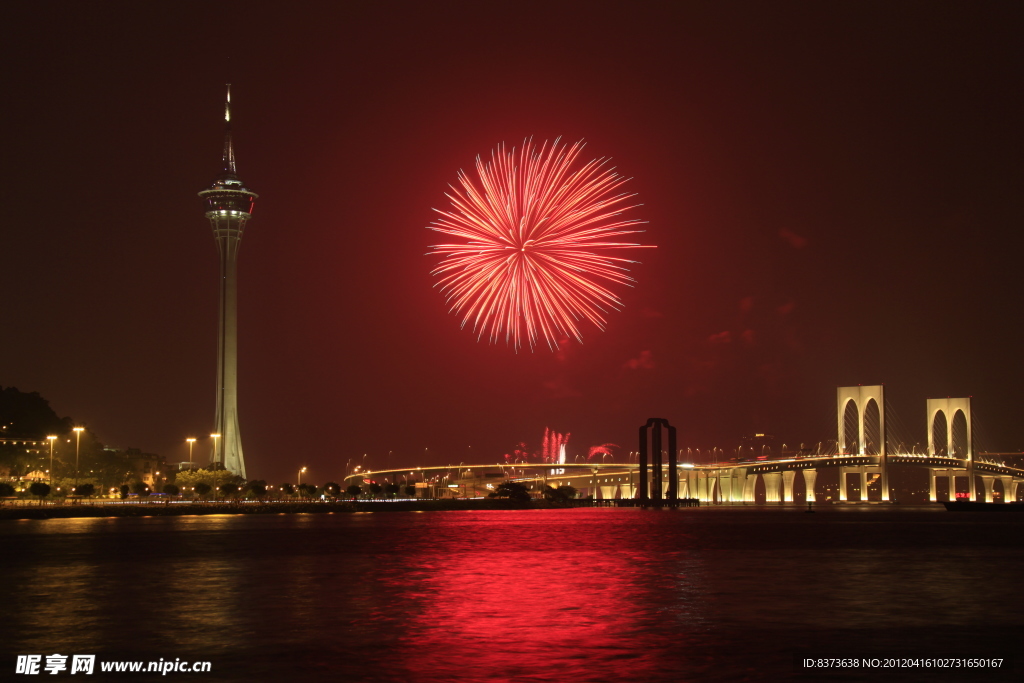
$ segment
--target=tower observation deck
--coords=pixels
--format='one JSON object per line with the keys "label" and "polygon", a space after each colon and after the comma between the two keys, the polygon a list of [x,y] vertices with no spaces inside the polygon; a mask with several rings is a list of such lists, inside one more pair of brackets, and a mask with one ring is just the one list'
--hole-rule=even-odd
{"label": "tower observation deck", "polygon": [[206,205],[206,216],[210,223],[220,256],[219,317],[219,331],[214,434],[219,435],[214,441],[213,462],[236,475],[246,476],[239,426],[237,401],[237,258],[244,229],[252,213],[254,202],[258,195],[247,188],[237,175],[231,130],[230,89],[229,83],[225,103],[225,138],[223,156],[223,171],[210,187],[198,193]]}

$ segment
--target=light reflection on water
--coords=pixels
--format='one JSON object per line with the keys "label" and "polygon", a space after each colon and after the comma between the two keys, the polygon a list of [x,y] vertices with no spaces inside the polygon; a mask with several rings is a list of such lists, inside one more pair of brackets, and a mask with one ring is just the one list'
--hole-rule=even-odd
{"label": "light reflection on water", "polygon": [[5,568],[0,586],[0,644],[10,662],[15,654],[99,654],[101,659],[210,659],[215,671],[206,680],[275,680],[418,681],[572,680],[593,681],[774,680],[793,676],[793,651],[900,654],[998,653],[1024,625],[1015,582],[1024,552],[1016,541],[1022,525],[1017,516],[882,509],[823,510],[816,514],[746,508],[666,511],[591,510],[75,519],[0,523]]}

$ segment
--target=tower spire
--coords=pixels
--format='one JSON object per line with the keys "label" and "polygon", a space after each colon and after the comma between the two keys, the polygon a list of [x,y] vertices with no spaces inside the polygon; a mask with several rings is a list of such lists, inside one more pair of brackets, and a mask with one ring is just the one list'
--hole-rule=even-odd
{"label": "tower spire", "polygon": [[233,146],[231,126],[231,114],[230,110],[231,102],[231,85],[229,82],[226,86],[225,113],[225,137],[223,159],[225,173],[231,176],[237,176],[237,172]]}

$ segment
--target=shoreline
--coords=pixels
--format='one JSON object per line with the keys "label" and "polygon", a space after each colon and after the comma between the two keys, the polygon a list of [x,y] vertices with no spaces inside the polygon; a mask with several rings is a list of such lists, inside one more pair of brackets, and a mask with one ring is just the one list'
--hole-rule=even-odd
{"label": "shoreline", "polygon": [[339,501],[318,501],[228,502],[224,503],[208,502],[53,505],[41,506],[22,505],[0,507],[0,520],[49,519],[115,517],[188,516],[226,514],[278,514],[347,513],[390,511],[510,510],[541,508],[576,507],[555,505],[542,502],[522,504],[505,500],[469,500],[379,501]]}
{"label": "shoreline", "polygon": [[[575,501],[571,503],[555,503],[539,500],[517,502],[504,499],[444,499],[439,500],[365,501],[275,501],[258,503],[250,502],[217,502],[93,504],[34,506],[30,505],[0,506],[0,520],[34,520],[80,518],[88,518],[262,514],[303,514],[389,512],[419,512],[602,508],[611,509],[640,506],[596,505],[589,501]],[[933,503],[901,505],[872,501],[864,503],[819,503],[813,507],[816,512],[862,509],[911,510],[943,510],[943,503]],[[750,509],[808,512],[805,504],[775,504],[681,506],[676,509],[694,509],[699,508],[725,510]]]}

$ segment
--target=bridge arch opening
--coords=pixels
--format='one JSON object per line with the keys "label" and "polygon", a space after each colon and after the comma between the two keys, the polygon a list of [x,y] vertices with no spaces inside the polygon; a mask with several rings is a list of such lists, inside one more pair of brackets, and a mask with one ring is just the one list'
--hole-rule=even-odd
{"label": "bridge arch opening", "polygon": [[958,408],[954,413],[951,426],[952,442],[952,446],[953,452],[949,454],[959,458],[966,458],[968,455],[968,429],[965,413]]}
{"label": "bridge arch opening", "polygon": [[991,493],[993,501],[1000,502],[1010,502],[1008,498],[1002,480],[997,477],[993,479]]}
{"label": "bridge arch opening", "polygon": [[766,504],[767,500],[766,489],[766,484],[764,476],[757,476],[754,484],[753,495],[754,503],[760,505]]}
{"label": "bridge arch opening", "polygon": [[859,441],[860,425],[858,406],[854,400],[850,399],[846,401],[843,410],[843,422],[844,428],[843,443],[839,444],[840,452],[844,454],[856,454],[860,452],[860,445]]}
{"label": "bridge arch opening", "polygon": [[881,451],[880,445],[882,437],[881,432],[880,410],[877,401],[872,397],[865,406],[864,411],[864,441],[862,452],[868,455],[878,455]]}
{"label": "bridge arch opening", "polygon": [[937,411],[933,418],[932,425],[932,431],[933,455],[948,455],[947,450],[948,441],[947,420],[944,411]]}

